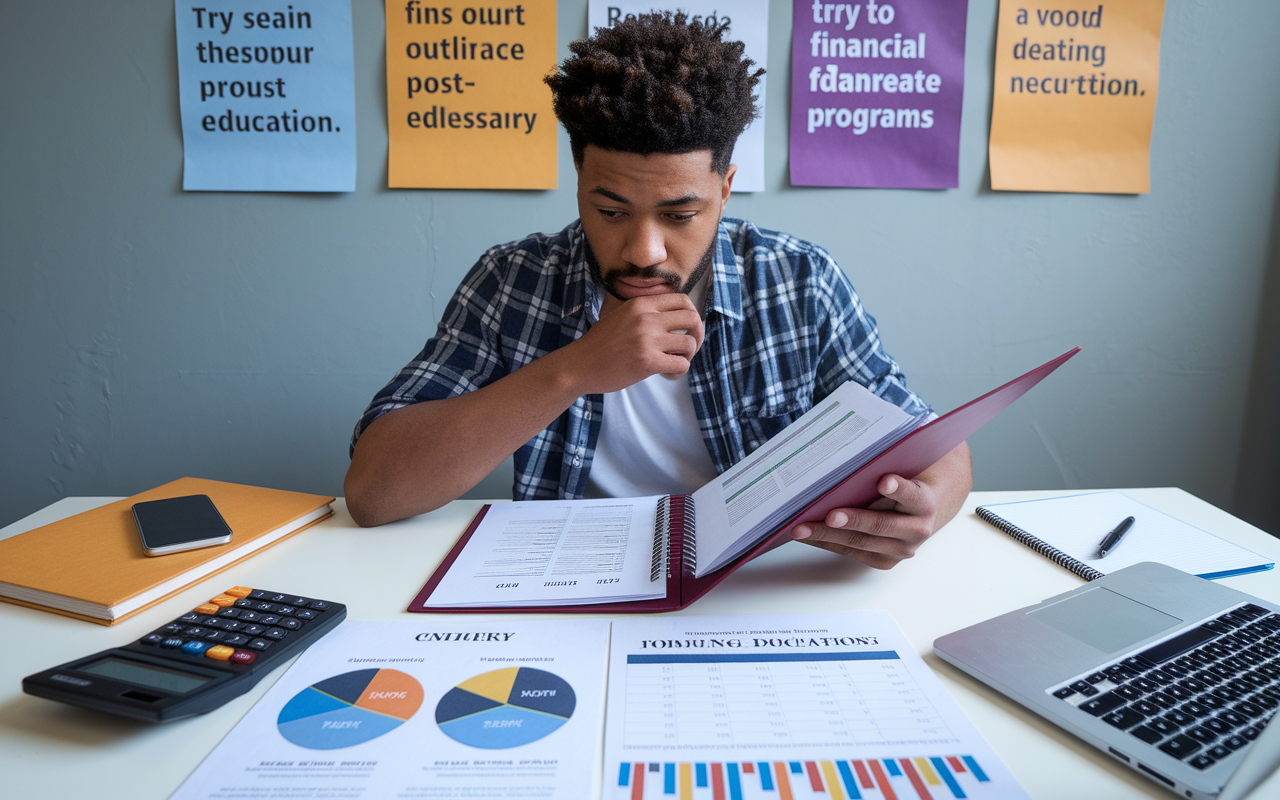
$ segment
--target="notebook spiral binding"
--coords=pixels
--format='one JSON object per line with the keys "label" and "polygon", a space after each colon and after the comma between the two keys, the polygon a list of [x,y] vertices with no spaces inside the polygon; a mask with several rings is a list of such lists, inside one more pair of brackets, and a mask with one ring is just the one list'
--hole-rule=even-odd
{"label": "notebook spiral binding", "polygon": [[1007,522],[985,507],[980,507],[975,510],[980,518],[1060,566],[1069,570],[1088,581],[1092,581],[1105,576],[1103,573],[1066,554],[1020,528]]}
{"label": "notebook spiral binding", "polygon": [[678,511],[678,517],[675,521],[681,536],[681,573],[692,574],[696,571],[697,562],[696,557],[696,516],[694,500],[691,496],[682,495],[672,499]]}
{"label": "notebook spiral binding", "polygon": [[662,569],[667,560],[669,538],[666,534],[669,530],[671,515],[671,496],[665,496],[659,502],[655,520],[650,577],[650,581],[656,581],[662,574]]}

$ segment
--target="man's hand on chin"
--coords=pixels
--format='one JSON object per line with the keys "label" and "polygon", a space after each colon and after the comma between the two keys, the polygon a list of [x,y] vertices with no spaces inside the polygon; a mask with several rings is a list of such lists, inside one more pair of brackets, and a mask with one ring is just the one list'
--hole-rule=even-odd
{"label": "man's hand on chin", "polygon": [[703,340],[704,326],[699,313],[687,295],[671,292],[634,298],[611,308],[581,338],[554,354],[556,358],[571,359],[583,393],[607,393],[622,390],[655,374],[678,376],[686,373]]}

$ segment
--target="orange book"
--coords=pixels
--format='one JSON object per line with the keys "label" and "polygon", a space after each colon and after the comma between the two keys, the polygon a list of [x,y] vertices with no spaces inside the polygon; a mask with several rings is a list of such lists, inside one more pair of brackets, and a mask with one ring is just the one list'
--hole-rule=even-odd
{"label": "orange book", "polygon": [[[108,625],[124,620],[196,582],[221,571],[331,515],[331,497],[193,478],[182,478],[150,490],[0,541],[0,600]],[[231,543],[156,557],[145,556],[131,509],[134,503],[197,494],[208,495],[233,532]]]}

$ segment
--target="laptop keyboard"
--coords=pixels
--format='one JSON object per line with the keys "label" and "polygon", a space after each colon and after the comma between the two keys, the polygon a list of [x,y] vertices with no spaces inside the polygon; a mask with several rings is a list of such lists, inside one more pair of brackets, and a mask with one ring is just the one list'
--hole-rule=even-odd
{"label": "laptop keyboard", "polygon": [[1122,659],[1078,680],[1050,689],[1053,695],[1202,771],[1257,738],[1280,705],[1280,615],[1256,605],[1246,604],[1151,648]]}

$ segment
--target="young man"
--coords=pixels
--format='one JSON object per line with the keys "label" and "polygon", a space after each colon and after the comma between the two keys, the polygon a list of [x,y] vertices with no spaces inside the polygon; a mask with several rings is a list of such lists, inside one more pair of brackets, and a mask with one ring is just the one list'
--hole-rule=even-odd
{"label": "young man", "polygon": [[[929,411],[881,347],[874,320],[864,312],[848,280],[823,249],[723,216],[735,171],[729,161],[736,139],[756,113],[752,91],[762,71],[752,72],[741,43],[722,41],[723,29],[667,14],[642,16],[569,45],[573,55],[549,78],[557,116],[568,132],[577,172],[580,219],[555,235],[537,235],[489,250],[465,278],[424,350],[375,398],[356,427],[345,491],[349,511],[360,525],[376,525],[435,509],[465,493],[514,452],[516,499],[642,495],[693,491],[759,446],[848,379],[915,414]],[[881,498],[869,509],[836,509],[820,524],[798,526],[791,536],[884,569],[907,557],[959,510],[971,485],[969,453],[963,444],[913,481],[889,474],[880,480]]]}

